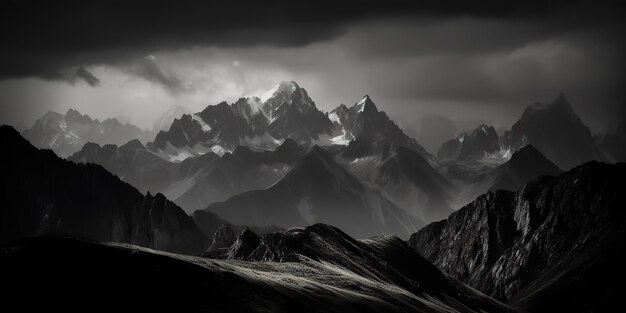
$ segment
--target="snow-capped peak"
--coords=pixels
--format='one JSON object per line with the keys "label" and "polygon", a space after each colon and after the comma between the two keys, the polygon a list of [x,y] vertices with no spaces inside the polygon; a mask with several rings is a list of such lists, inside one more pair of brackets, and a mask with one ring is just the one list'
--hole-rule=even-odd
{"label": "snow-capped peak", "polygon": [[357,107],[357,111],[359,112],[363,112],[366,103],[369,99],[371,102],[371,100],[368,95],[365,95],[359,102],[358,101],[356,105]]}
{"label": "snow-capped peak", "polygon": [[374,103],[368,95],[366,95],[350,109],[354,110],[358,113],[363,112],[367,110],[367,111],[376,112],[378,111]]}
{"label": "snow-capped peak", "polygon": [[265,102],[273,96],[278,90],[280,86],[280,84],[278,84],[268,91],[262,95],[260,97],[261,101],[264,102]]}
{"label": "snow-capped peak", "polygon": [[297,83],[293,81],[281,81],[280,83],[265,93],[260,97],[261,101],[265,102],[271,98],[278,95],[278,94],[282,94],[284,98],[288,98],[292,93],[296,91],[299,87]]}

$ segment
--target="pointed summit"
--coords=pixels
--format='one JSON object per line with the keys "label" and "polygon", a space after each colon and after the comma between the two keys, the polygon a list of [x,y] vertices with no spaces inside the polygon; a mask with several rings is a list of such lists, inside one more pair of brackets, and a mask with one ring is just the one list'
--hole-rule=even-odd
{"label": "pointed summit", "polygon": [[362,112],[366,111],[371,112],[378,112],[378,111],[375,105],[369,96],[367,94],[355,105],[357,112]]}
{"label": "pointed summit", "polygon": [[66,114],[65,117],[66,121],[70,122],[74,122],[84,124],[89,124],[93,122],[91,118],[87,115],[83,115],[78,111],[74,109],[69,109]]}
{"label": "pointed summit", "polygon": [[295,92],[302,88],[294,81],[281,81],[280,83],[262,95],[260,97],[261,101],[266,102],[272,98],[279,97],[283,100],[288,100],[291,95]]}
{"label": "pointed summit", "polygon": [[513,125],[505,140],[507,144],[513,151],[518,150],[530,143],[547,158],[551,160],[561,168],[566,170],[591,160],[602,160],[603,156],[597,146],[589,129],[575,112],[562,92],[552,103],[548,104],[535,103],[527,108],[520,119]]}
{"label": "pointed summit", "polygon": [[566,97],[562,91],[558,96],[554,102],[555,105],[560,104],[569,104],[569,103]]}
{"label": "pointed summit", "polygon": [[314,101],[310,98],[306,90],[293,81],[281,81],[279,84],[261,96],[260,99],[262,102],[262,111],[269,119],[271,123],[287,112],[290,107],[295,106],[299,112],[307,112],[316,108]]}

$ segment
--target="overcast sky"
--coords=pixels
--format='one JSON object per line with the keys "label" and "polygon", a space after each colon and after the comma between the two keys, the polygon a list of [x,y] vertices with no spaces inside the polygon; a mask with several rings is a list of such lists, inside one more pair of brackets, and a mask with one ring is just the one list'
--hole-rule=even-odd
{"label": "overcast sky", "polygon": [[370,5],[358,2],[352,5],[321,1],[294,1],[248,5],[230,1],[217,4],[173,1],[171,5],[154,1],[99,4],[91,1],[69,2],[48,1],[44,6],[28,1],[9,1],[2,3],[0,25],[0,123],[25,128],[49,110],[62,112],[72,107],[95,118],[122,117],[144,128],[150,128],[155,119],[173,105],[185,105],[195,111],[224,100],[231,102],[242,96],[260,95],[282,80],[294,80],[307,90],[320,109],[328,111],[342,103],[351,105],[368,93],[377,105],[406,128],[415,128],[423,119],[448,120],[460,125],[473,125],[482,121],[500,128],[509,127],[532,102],[551,102],[560,92],[564,92],[576,111],[594,132],[602,131],[615,120],[624,116],[624,10],[608,1],[527,1],[515,7],[499,2],[439,1],[435,4],[414,4],[418,1]]}

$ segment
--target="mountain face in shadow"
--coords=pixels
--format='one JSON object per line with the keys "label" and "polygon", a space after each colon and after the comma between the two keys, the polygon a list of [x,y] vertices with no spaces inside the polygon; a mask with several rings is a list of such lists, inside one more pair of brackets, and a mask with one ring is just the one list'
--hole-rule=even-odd
{"label": "mountain face in shadow", "polygon": [[40,150],[34,147],[23,138],[11,126],[0,126],[0,135],[2,146],[11,147],[11,153],[0,154],[0,165],[2,169],[1,186],[0,191],[5,202],[0,211],[0,242],[6,242],[20,238],[32,236],[63,235],[85,238],[98,241],[116,241],[136,244],[162,250],[189,253],[200,253],[206,248],[207,239],[199,230],[191,218],[184,213],[180,208],[160,194],[154,196],[148,193],[145,197],[133,187],[123,182],[100,166],[91,164],[78,164],[58,158],[51,150]]}
{"label": "mountain face in shadow", "polygon": [[500,190],[516,191],[525,184],[533,181],[542,176],[559,176],[562,172],[556,165],[546,158],[536,149],[531,145],[527,145],[514,153],[508,161],[489,172],[475,179],[476,182],[463,187],[456,199],[456,206],[461,207],[466,205],[481,195],[490,191],[493,192]]}
{"label": "mountain face in shadow", "polygon": [[512,155],[511,159],[504,164],[500,166],[485,179],[490,182],[491,186],[488,191],[506,190],[516,191],[523,185],[532,181],[543,175],[554,176],[559,176],[562,172],[556,165],[546,158],[536,149],[531,145],[527,145],[516,152]]}
{"label": "mountain face in shadow", "polygon": [[359,237],[366,237],[382,233],[395,233],[406,234],[410,227],[404,224],[411,220],[404,211],[399,208],[373,188],[363,184],[340,165],[335,162],[331,154],[316,146],[298,161],[294,168],[277,183],[266,189],[246,192],[232,197],[226,201],[213,204],[206,209],[235,224],[246,225],[273,225],[281,227],[305,226],[320,222],[333,223],[353,235]]}
{"label": "mountain face in shadow", "polygon": [[470,134],[463,133],[456,138],[445,142],[439,150],[437,154],[437,159],[440,160],[466,161],[470,158],[479,158],[486,154],[490,154],[498,152],[500,149],[500,140],[494,128],[483,124],[479,126]]}
{"label": "mountain face in shadow", "polygon": [[146,142],[152,136],[152,132],[142,130],[135,126],[129,123],[123,124],[114,118],[105,120],[101,122],[97,119],[93,120],[87,115],[83,115],[74,109],[70,109],[65,115],[50,111],[43,117],[37,120],[33,126],[27,130],[23,131],[22,136],[35,146],[44,149],[51,149],[59,156],[65,158],[78,151],[88,142],[92,142],[102,144],[115,144],[120,145],[133,139],[138,139]]}
{"label": "mountain face in shadow", "polygon": [[514,307],[532,312],[562,310],[573,312],[606,311],[620,303],[626,274],[623,265],[626,260],[626,237],[625,226],[626,184],[623,179],[626,174],[626,164],[609,165],[590,161],[557,177],[545,177],[526,185],[517,192],[499,191],[483,195],[445,220],[430,224],[410,237],[409,245],[451,277],[465,283],[482,292],[509,303]]}
{"label": "mountain face in shadow", "polygon": [[621,121],[617,127],[614,131],[597,137],[596,140],[599,146],[609,161],[614,162],[626,162],[626,121]]}
{"label": "mountain face in shadow", "polygon": [[[158,301],[130,301],[124,305],[124,309],[160,311],[277,312],[515,312],[508,307],[469,288],[451,281],[398,238],[387,236],[363,240],[354,240],[334,227],[319,224],[309,227],[259,237],[248,231],[242,232],[238,238],[240,245],[232,245],[246,259],[253,258],[244,252],[253,248],[274,261],[219,260],[165,253],[123,244],[100,244],[70,239],[45,238],[22,240],[0,248],[0,272],[4,283],[12,286],[5,294],[5,305],[18,305],[27,310],[61,308],[65,311],[83,311],[86,305],[98,303],[96,310],[108,311],[119,309],[119,303],[114,301],[102,301],[102,297],[123,298],[131,295],[137,299],[158,299]],[[287,256],[293,262],[283,262],[279,254]],[[57,301],[69,296],[74,301]],[[34,297],[39,301],[23,301]],[[32,281],[37,281],[37,288],[33,288]],[[57,288],[62,280],[64,288]]]}
{"label": "mountain face in shadow", "polygon": [[[444,177],[435,170],[431,166],[423,157],[410,148],[389,146],[385,151],[359,158],[346,158],[344,153],[339,152],[335,159],[364,184],[372,186],[415,221],[427,223],[445,218],[452,212],[450,203],[452,195],[456,192],[455,187]],[[422,225],[413,224],[414,229],[418,229]]]}
{"label": "mountain face in shadow", "polygon": [[562,169],[567,170],[591,160],[600,160],[604,159],[593,138],[589,129],[575,113],[565,96],[561,94],[553,103],[549,104],[536,103],[528,107],[521,117],[503,137],[505,146],[515,151],[528,144],[535,146],[541,153],[554,162]]}
{"label": "mountain face in shadow", "polygon": [[223,201],[239,193],[257,189],[263,189],[277,182],[292,168],[294,164],[307,150],[291,139],[287,139],[273,151],[254,151],[244,146],[239,146],[231,153],[227,153],[221,157],[211,152],[200,156],[188,158],[178,163],[165,161],[135,140],[119,147],[112,145],[101,146],[89,143],[68,159],[75,162],[100,164],[106,169],[137,188],[142,192],[162,193],[189,213],[202,209],[213,203]]}

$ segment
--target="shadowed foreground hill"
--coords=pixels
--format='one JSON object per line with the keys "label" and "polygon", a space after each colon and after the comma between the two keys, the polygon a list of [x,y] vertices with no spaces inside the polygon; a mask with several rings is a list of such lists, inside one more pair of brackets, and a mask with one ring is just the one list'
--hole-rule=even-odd
{"label": "shadowed foreground hill", "polygon": [[427,259],[453,278],[466,283],[476,289],[504,301],[515,307],[532,312],[601,312],[610,311],[622,302],[621,298],[625,291],[626,233],[626,164],[609,165],[593,161],[575,168],[557,177],[545,177],[526,185],[517,192],[499,191],[483,195],[445,220],[431,224],[411,236],[409,244]]}
{"label": "shadowed foreground hill", "polygon": [[[216,312],[509,312],[509,308],[468,288],[450,281],[397,237],[381,237],[360,241],[352,239],[338,229],[325,225],[316,225],[263,236],[262,240],[256,242],[268,258],[262,261],[218,260],[160,252],[124,244],[99,244],[63,238],[44,238],[23,240],[0,248],[0,275],[7,286],[12,286],[3,295],[5,305],[17,305],[28,312],[40,308],[82,311],[87,307],[100,311],[128,310],[147,311]],[[269,258],[269,250],[289,256],[289,262],[282,261],[280,257]],[[251,235],[246,229],[238,241],[248,241]],[[243,253],[249,243],[232,246]],[[293,240],[301,244],[299,248],[292,245]]]}
{"label": "shadowed foreground hill", "polygon": [[51,150],[40,150],[34,147],[10,126],[0,126],[0,146],[10,148],[10,153],[0,153],[0,197],[3,202],[0,212],[0,244],[25,237],[44,235],[64,235],[85,238],[97,241],[116,241],[135,244],[161,250],[185,253],[201,253],[206,248],[208,241],[190,217],[161,194],[144,196],[133,187],[123,182],[100,166],[92,164],[78,164],[58,158]]}

